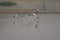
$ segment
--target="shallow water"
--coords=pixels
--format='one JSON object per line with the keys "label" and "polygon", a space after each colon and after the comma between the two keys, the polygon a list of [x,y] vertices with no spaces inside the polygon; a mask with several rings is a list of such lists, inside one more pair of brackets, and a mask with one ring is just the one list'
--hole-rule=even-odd
{"label": "shallow water", "polygon": [[[16,19],[17,27],[15,23],[14,25],[14,21],[12,15],[16,15],[14,14],[10,15],[9,13],[10,16],[7,15],[1,16],[3,18],[0,18],[0,40],[60,40],[60,14],[38,14],[36,15],[40,18],[38,18],[39,24],[38,22],[38,27],[36,30],[33,24],[34,18],[35,17],[29,16],[24,14],[24,17],[21,16],[23,15],[18,15],[18,17]],[[30,24],[28,23],[31,22]]]}

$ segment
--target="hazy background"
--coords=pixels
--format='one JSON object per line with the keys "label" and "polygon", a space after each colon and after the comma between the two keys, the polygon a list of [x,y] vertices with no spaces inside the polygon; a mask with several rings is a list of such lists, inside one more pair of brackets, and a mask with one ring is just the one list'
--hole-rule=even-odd
{"label": "hazy background", "polygon": [[17,6],[9,7],[4,7],[0,6],[0,10],[3,9],[41,9],[40,12],[43,8],[44,10],[43,5],[45,5],[45,10],[46,9],[45,11],[49,11],[60,12],[60,1],[58,0],[0,0],[0,2],[3,1],[12,1],[17,3],[18,5]]}

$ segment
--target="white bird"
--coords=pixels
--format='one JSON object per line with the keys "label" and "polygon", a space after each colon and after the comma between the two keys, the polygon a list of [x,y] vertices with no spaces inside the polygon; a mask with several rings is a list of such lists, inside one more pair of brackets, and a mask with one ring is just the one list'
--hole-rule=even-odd
{"label": "white bird", "polygon": [[15,17],[16,18],[19,16],[16,14]]}
{"label": "white bird", "polygon": [[18,17],[17,13],[14,17],[13,15],[13,22],[16,26],[17,28],[17,22],[16,18]]}
{"label": "white bird", "polygon": [[37,17],[35,13],[33,13],[33,16],[36,18]]}

